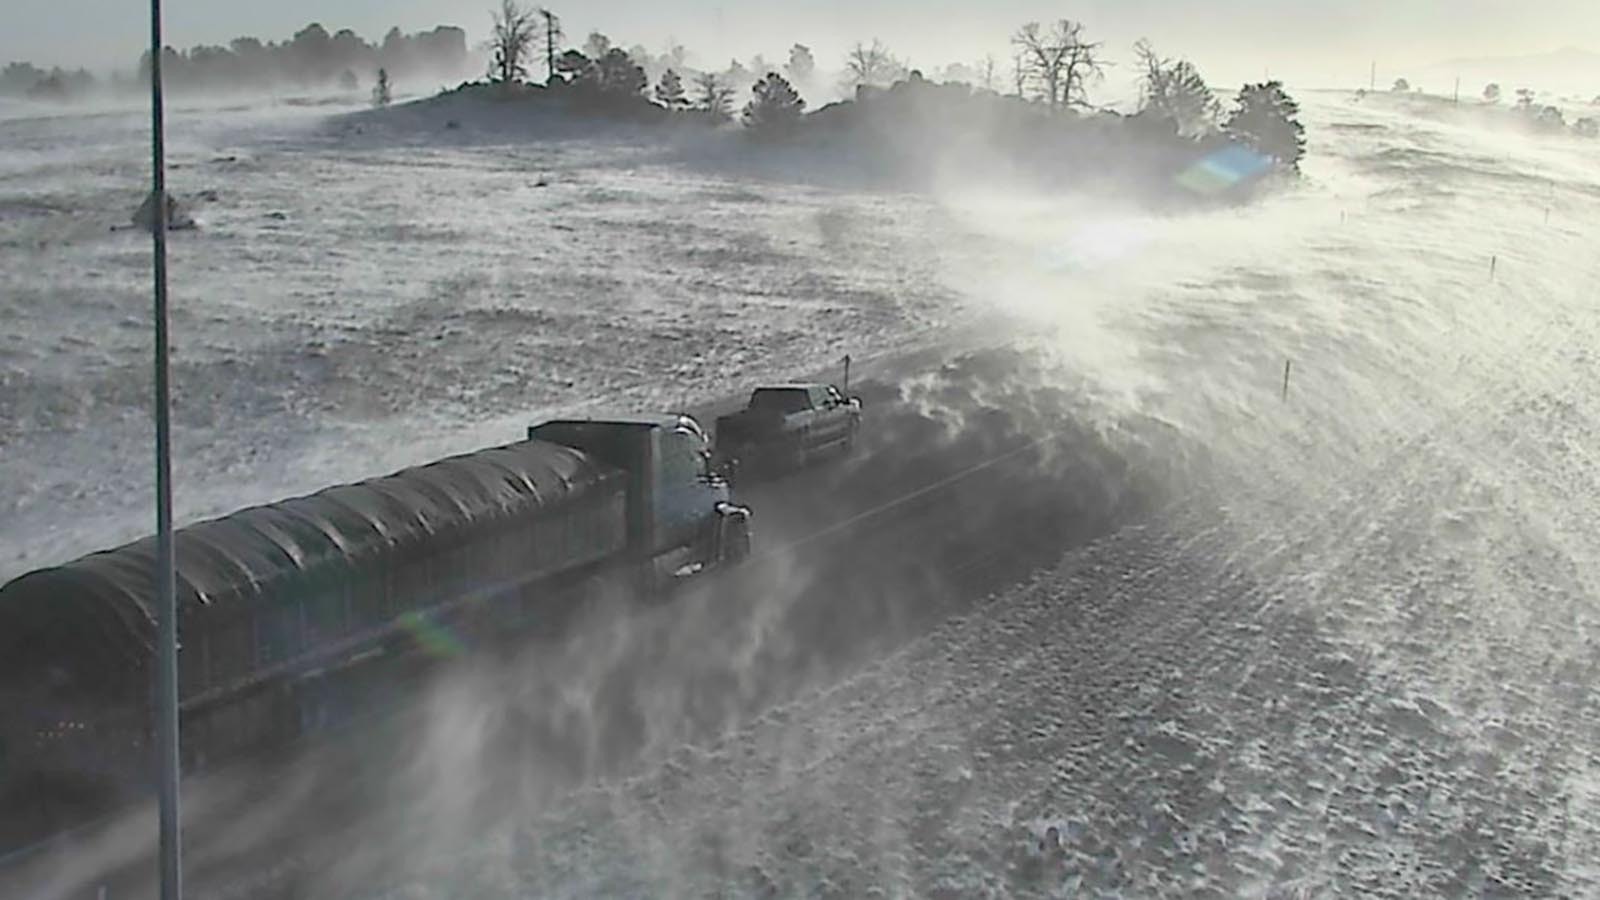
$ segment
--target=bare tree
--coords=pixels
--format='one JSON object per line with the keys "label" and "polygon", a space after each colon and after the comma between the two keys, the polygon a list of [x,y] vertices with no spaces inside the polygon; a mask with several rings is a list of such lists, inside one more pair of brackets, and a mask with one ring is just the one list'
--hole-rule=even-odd
{"label": "bare tree", "polygon": [[1172,123],[1178,133],[1186,137],[1200,136],[1212,130],[1220,113],[1220,105],[1196,68],[1189,61],[1164,58],[1158,55],[1148,41],[1141,40],[1133,46],[1142,71],[1140,77],[1141,96],[1140,108]]}
{"label": "bare tree", "polygon": [[1018,76],[1019,92],[1029,80],[1038,84],[1042,95],[1053,109],[1065,104],[1087,105],[1087,84],[1103,77],[1105,64],[1098,54],[1102,44],[1085,40],[1083,23],[1063,19],[1056,21],[1046,33],[1036,21],[1025,24],[1013,37],[1013,44],[1018,50],[1019,66],[1026,71]]}
{"label": "bare tree", "polygon": [[611,40],[605,35],[597,31],[591,31],[586,40],[583,50],[584,54],[592,60],[600,60],[611,50]]}
{"label": "bare tree", "polygon": [[1044,97],[1052,108],[1059,106],[1061,81],[1068,49],[1064,41],[1056,39],[1056,33],[1044,34],[1036,21],[1024,24],[1013,37],[1012,42],[1018,51],[1017,64],[1017,84],[1019,93],[1023,93],[1029,80],[1040,82]]}
{"label": "bare tree", "polygon": [[560,24],[560,20],[558,16],[547,8],[541,6],[537,11],[544,21],[544,45],[547,67],[547,84],[551,83],[556,78],[556,58],[558,54],[559,44],[564,36]]}
{"label": "bare tree", "polygon": [[515,0],[502,0],[500,11],[493,12],[493,30],[489,45],[493,55],[489,76],[492,81],[505,84],[523,80],[528,76],[524,63],[533,40],[534,11],[522,9]]}
{"label": "bare tree", "polygon": [[695,108],[710,114],[716,120],[725,120],[730,117],[734,98],[734,89],[715,73],[705,72],[695,77],[697,93],[695,99]]}
{"label": "bare tree", "polygon": [[846,84],[853,87],[862,85],[881,86],[888,84],[904,73],[904,66],[892,56],[887,47],[875,37],[870,46],[857,42],[846,56]]}
{"label": "bare tree", "polygon": [[1012,73],[1015,96],[1019,98],[1025,97],[1029,74],[1028,61],[1021,51],[1013,53],[1013,64]]}
{"label": "bare tree", "polygon": [[[1099,55],[1102,42],[1084,42],[1075,40],[1070,49],[1065,70],[1064,101],[1071,105],[1089,106],[1088,84],[1104,80],[1106,64]],[[1081,33],[1081,24],[1076,29]]]}
{"label": "bare tree", "polygon": [[977,63],[976,68],[977,79],[980,86],[985,90],[994,91],[996,61],[993,54],[986,54],[984,58]]}

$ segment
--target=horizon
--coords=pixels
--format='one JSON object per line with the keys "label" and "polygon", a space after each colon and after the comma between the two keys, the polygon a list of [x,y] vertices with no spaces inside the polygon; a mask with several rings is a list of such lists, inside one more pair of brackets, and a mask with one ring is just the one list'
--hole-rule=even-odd
{"label": "horizon", "polygon": [[[1147,36],[1163,53],[1190,58],[1218,84],[1276,79],[1306,87],[1363,86],[1375,61],[1380,88],[1396,78],[1438,73],[1442,67],[1550,59],[1576,51],[1600,61],[1600,51],[1574,44],[1573,33],[1600,29],[1600,6],[1563,0],[1546,0],[1541,6],[1568,14],[1533,17],[1505,0],[1478,0],[1461,5],[1442,30],[1439,16],[1378,6],[1375,0],[1358,0],[1366,9],[1308,9],[1296,24],[1266,0],[1224,0],[1174,11],[1150,0],[1121,3],[1097,0],[1075,14],[1116,61],[1129,59],[1133,42]],[[811,46],[822,70],[835,71],[853,41],[880,38],[899,56],[930,74],[952,63],[970,64],[991,52],[1002,71],[1008,64],[1008,37],[1022,22],[1059,17],[1061,11],[1031,2],[1000,2],[981,9],[941,15],[940,3],[907,28],[903,0],[893,0],[850,11],[854,25],[838,26],[843,15],[831,18],[756,2],[732,11],[720,3],[691,0],[672,12],[657,6],[639,10],[630,0],[588,0],[581,12],[552,7],[562,18],[566,45],[579,46],[590,31],[599,30],[623,48],[639,44],[657,53],[674,40],[686,47],[690,67],[721,69],[732,59],[781,61],[794,42]],[[487,36],[490,4],[474,11],[430,0],[393,5],[364,1],[322,7],[300,0],[288,0],[273,7],[235,10],[169,4],[164,10],[167,45],[183,51],[198,45],[224,45],[241,35],[282,42],[314,21],[333,33],[347,27],[369,42],[379,42],[391,26],[411,34],[443,25],[463,28],[475,52]],[[23,23],[0,36],[0,60],[105,74],[133,71],[147,41],[147,9],[107,0],[24,0],[11,19]],[[1235,23],[1252,15],[1259,31],[1240,30]]]}

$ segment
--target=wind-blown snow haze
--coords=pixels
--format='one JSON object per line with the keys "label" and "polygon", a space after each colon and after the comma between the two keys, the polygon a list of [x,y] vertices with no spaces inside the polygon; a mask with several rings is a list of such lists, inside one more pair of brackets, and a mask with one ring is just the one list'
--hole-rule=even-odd
{"label": "wind-blown snow haze", "polygon": [[[611,594],[516,651],[461,659],[390,722],[312,757],[268,797],[241,772],[196,781],[207,866],[339,804],[368,810],[359,821],[325,819],[326,845],[264,861],[250,875],[197,881],[206,896],[1363,896],[1592,895],[1600,891],[1600,648],[1600,461],[1600,141],[1513,126],[1497,106],[1294,86],[1309,142],[1301,170],[1226,204],[1201,203],[1110,126],[1082,144],[1116,166],[1003,151],[1011,136],[959,120],[870,141],[852,126],[780,146],[721,129],[582,122],[459,93],[390,109],[268,100],[182,101],[172,112],[170,185],[198,225],[171,235],[177,512],[183,523],[525,436],[525,426],[556,415],[711,408],[763,382],[838,376],[844,353],[865,406],[863,444],[848,456],[742,492],[755,511],[758,558],[749,568],[644,605]],[[48,111],[21,101],[0,106],[0,379],[0,579],[136,538],[151,531],[149,233],[125,226],[146,191],[145,114],[112,108]],[[76,884],[150,847],[138,811],[61,875]],[[1471,22],[1438,38],[1434,60],[1486,53]],[[620,32],[632,8],[600,3],[572,17]],[[1122,3],[1108,34],[1153,24],[1155,5]],[[754,16],[728,6],[723,28],[755,36]],[[388,760],[353,782],[343,774],[370,751]],[[1222,4],[1234,18],[1265,15],[1259,4]],[[1567,21],[1600,24],[1574,4]]]}

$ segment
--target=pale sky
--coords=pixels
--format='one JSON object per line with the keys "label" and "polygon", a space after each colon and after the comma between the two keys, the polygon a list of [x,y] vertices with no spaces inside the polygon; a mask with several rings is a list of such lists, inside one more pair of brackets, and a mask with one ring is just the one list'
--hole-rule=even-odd
{"label": "pale sky", "polygon": [[[1543,53],[1572,45],[1600,51],[1600,0],[1193,0],[1078,0],[1074,2],[907,0],[680,0],[549,0],[574,44],[596,27],[624,46],[641,43],[657,51],[672,37],[689,48],[692,64],[723,65],[733,56],[746,60],[756,52],[780,61],[793,42],[812,45],[823,68],[836,69],[843,51],[855,40],[880,36],[897,54],[931,70],[951,61],[969,62],[989,52],[1006,61],[1008,36],[1020,22],[1068,17],[1084,21],[1092,36],[1106,41],[1113,60],[1129,59],[1128,45],[1141,36],[1150,38],[1163,53],[1191,57],[1218,83],[1269,74],[1308,84],[1349,85],[1364,81],[1370,61],[1378,61],[1382,79],[1449,58]],[[346,26],[375,41],[393,24],[409,32],[447,23],[467,29],[474,44],[485,36],[491,0],[277,0],[267,4],[228,0],[164,0],[167,44],[225,43],[241,33],[279,41],[312,20],[333,31]],[[148,37],[147,0],[6,0],[0,39],[0,61],[25,60],[44,65],[131,68]]]}

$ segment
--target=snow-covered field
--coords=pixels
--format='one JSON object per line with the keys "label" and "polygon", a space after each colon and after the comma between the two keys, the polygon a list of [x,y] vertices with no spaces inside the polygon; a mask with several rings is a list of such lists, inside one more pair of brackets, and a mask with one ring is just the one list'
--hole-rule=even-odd
{"label": "snow-covered field", "polygon": [[[469,132],[430,146],[393,148],[321,125],[327,110],[279,107],[188,110],[175,115],[170,189],[191,207],[202,228],[171,241],[177,507],[185,521],[519,437],[542,414],[576,405],[680,409],[714,390],[896,344],[956,316],[966,302],[937,273],[941,258],[983,255],[951,213],[928,199],[827,191],[800,183],[743,183],[668,166],[678,151],[619,136],[545,144],[482,144]],[[0,362],[0,474],[7,514],[0,526],[0,578],[136,537],[151,530],[149,237],[123,227],[148,188],[147,122],[136,112],[5,121],[0,144]]]}
{"label": "snow-covered field", "polygon": [[[1594,895],[1600,886],[1600,725],[1596,517],[1599,513],[1600,146],[1487,133],[1329,94],[1306,94],[1307,184],[1249,209],[1167,218],[1071,200],[958,191],[905,195],[770,179],[733,181],[628,139],[500,145],[464,134],[392,151],[319,127],[307,112],[181,118],[176,190],[218,193],[197,206],[203,229],[175,240],[181,510],[201,514],[509,436],[539,412],[597,397],[626,406],[724,390],[994,313],[1024,322],[1020,346],[1080,396],[1078,414],[1111,442],[1166,422],[1195,459],[1130,477],[1184,477],[1164,511],[1067,553],[1058,566],[723,737],[651,753],[628,771],[530,804],[518,823],[480,835],[432,834],[381,896],[1069,896]],[[13,327],[0,337],[6,572],[145,531],[144,240],[107,229],[138,202],[138,121],[112,118],[7,125],[0,151],[0,303]],[[1053,823],[1064,836],[1060,854],[1039,854],[1038,837]]]}

